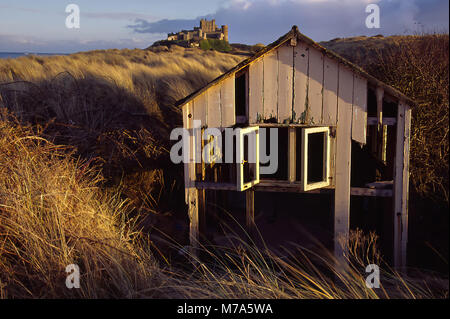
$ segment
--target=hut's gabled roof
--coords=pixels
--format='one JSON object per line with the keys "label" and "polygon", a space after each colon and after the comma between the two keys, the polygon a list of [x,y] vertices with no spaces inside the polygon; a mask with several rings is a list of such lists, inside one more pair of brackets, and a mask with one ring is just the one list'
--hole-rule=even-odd
{"label": "hut's gabled roof", "polygon": [[286,42],[294,38],[305,43],[318,50],[327,56],[350,68],[354,72],[362,76],[367,79],[369,83],[375,86],[383,88],[385,92],[405,102],[412,107],[417,104],[410,98],[391,86],[377,79],[355,64],[351,62],[334,52],[326,48],[299,32],[298,27],[294,25],[290,31],[274,42],[259,51],[249,58],[241,62],[234,67],[218,77],[203,87],[175,103],[176,106],[181,106],[187,103],[211,87],[221,82],[231,75],[244,68],[260,57],[273,50],[279,47]]}

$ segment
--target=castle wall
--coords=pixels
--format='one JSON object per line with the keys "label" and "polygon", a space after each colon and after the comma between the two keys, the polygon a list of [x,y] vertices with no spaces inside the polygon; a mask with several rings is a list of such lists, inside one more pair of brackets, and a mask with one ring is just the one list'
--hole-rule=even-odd
{"label": "castle wall", "polygon": [[203,39],[216,39],[228,41],[228,25],[222,25],[220,29],[216,25],[214,19],[210,21],[203,19],[201,19],[200,23],[200,27],[194,27],[194,30],[184,30],[175,34],[173,33],[168,34],[167,40],[172,41],[176,41],[180,40],[191,41],[189,40],[199,41]]}

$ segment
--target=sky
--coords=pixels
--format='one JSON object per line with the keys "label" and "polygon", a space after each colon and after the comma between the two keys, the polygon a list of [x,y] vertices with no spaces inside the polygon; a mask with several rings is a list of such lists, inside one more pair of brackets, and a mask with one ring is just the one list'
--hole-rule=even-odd
{"label": "sky", "polygon": [[[155,41],[165,39],[168,33],[198,26],[200,18],[215,19],[218,25],[225,24],[229,25],[229,41],[235,43],[254,44],[258,43],[269,44],[290,30],[293,25],[297,25],[302,33],[316,41],[324,41],[339,37],[404,34],[413,34],[423,32],[449,32],[449,0],[443,0],[125,0],[16,0],[12,1],[0,0],[0,52],[31,52],[68,53],[98,49],[121,48],[146,48]],[[380,28],[367,28],[365,21],[369,14],[366,10],[367,4],[377,4],[380,10]],[[80,10],[80,28],[66,28],[66,19],[69,14],[65,10],[68,4],[76,4]]]}

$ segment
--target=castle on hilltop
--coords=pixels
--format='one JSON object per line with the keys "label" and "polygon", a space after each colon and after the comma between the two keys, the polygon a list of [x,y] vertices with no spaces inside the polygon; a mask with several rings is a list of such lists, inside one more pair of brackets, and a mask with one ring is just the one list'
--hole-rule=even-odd
{"label": "castle on hilltop", "polygon": [[214,39],[223,40],[228,42],[228,25],[222,25],[220,29],[216,25],[214,19],[210,21],[201,18],[200,22],[200,26],[196,27],[192,30],[183,30],[177,33],[169,33],[167,39],[169,41],[187,41],[191,43],[197,43],[204,39]]}

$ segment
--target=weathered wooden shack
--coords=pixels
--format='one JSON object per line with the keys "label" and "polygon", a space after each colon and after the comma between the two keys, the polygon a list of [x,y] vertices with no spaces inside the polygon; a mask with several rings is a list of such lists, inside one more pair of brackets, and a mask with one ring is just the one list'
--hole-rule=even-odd
{"label": "weathered wooden shack", "polygon": [[[294,26],[288,33],[197,91],[178,102],[183,112],[183,127],[189,131],[189,160],[185,165],[185,178],[186,200],[190,222],[190,245],[195,248],[198,242],[199,229],[205,208],[205,190],[245,191],[247,227],[251,228],[254,224],[254,193],[259,191],[305,193],[330,192],[334,194],[334,220],[335,254],[339,257],[343,252],[337,240],[338,236],[348,236],[350,224],[350,196],[380,197],[391,198],[389,209],[391,221],[393,261],[396,266],[405,266],[408,234],[408,187],[411,107],[415,105],[412,100],[395,89],[370,75],[360,68],[305,36]],[[206,144],[204,139],[198,136],[208,128],[217,128],[220,132],[233,127],[241,128],[236,136],[238,164],[224,164],[219,161],[205,159],[202,155]],[[260,173],[259,152],[263,156],[269,147],[259,131],[264,128],[277,128],[283,133],[278,135],[278,151],[280,155],[277,173],[264,175]],[[246,135],[255,135],[257,157],[253,165],[248,162],[248,145],[243,140]],[[364,160],[356,158],[358,162],[351,163],[363,145],[364,151],[379,164],[377,171]],[[200,127],[195,127],[196,120],[200,120]],[[224,156],[225,149],[218,156]]]}

